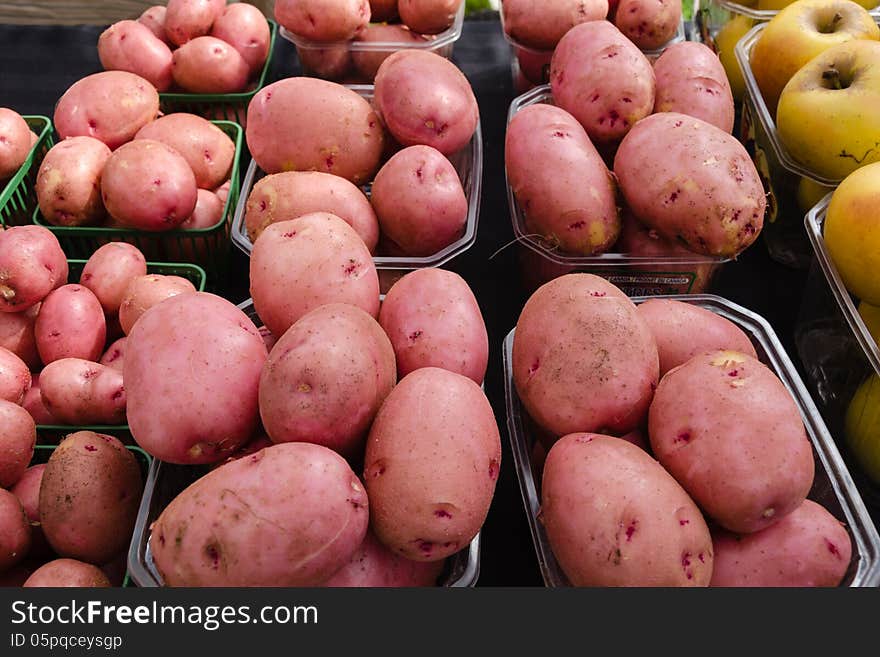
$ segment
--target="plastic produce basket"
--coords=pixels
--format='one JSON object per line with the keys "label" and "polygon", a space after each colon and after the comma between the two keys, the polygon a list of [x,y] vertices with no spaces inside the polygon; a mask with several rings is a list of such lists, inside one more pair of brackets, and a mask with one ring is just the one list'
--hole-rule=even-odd
{"label": "plastic produce basket", "polygon": [[[427,35],[429,39],[423,42],[390,41],[386,42],[373,41],[369,42],[355,40],[338,42],[314,42],[292,33],[284,27],[279,28],[281,37],[293,44],[296,49],[302,75],[350,84],[372,84],[375,70],[378,66],[377,62],[399,50],[416,50],[433,53],[451,59],[455,43],[461,36],[465,13],[465,4],[463,0],[453,23],[448,29],[436,35]],[[358,67],[367,67],[365,72]]]}
{"label": "plastic produce basket", "polygon": [[[373,259],[379,273],[381,292],[386,292],[394,282],[408,272],[422,268],[442,266],[469,249],[476,242],[482,188],[483,150],[481,127],[479,121],[471,141],[462,149],[448,157],[459,175],[468,204],[468,214],[464,232],[457,240],[435,254],[426,257],[392,256],[377,254]],[[249,256],[253,248],[253,244],[248,236],[245,223],[246,204],[254,185],[266,175],[252,159],[245,176],[232,225],[232,240],[236,246]],[[349,87],[371,102],[373,98],[373,85],[350,85]],[[371,184],[361,188],[369,197]]]}
{"label": "plastic produce basket", "polygon": [[213,120],[215,124],[233,140],[236,149],[230,174],[230,187],[222,218],[215,226],[201,229],[181,229],[158,232],[152,232],[103,226],[83,226],[75,227],[53,226],[47,223],[37,207],[33,212],[33,223],[47,228],[55,234],[66,254],[71,258],[87,259],[101,246],[109,242],[128,242],[140,249],[149,260],[164,262],[189,262],[197,264],[207,272],[212,285],[218,285],[226,271],[230,253],[229,232],[238,198],[240,186],[240,165],[243,148],[243,129],[235,122]]}
{"label": "plastic produce basket", "polygon": [[[847,527],[852,540],[852,560],[841,586],[872,587],[880,586],[880,538],[861,497],[818,411],[792,363],[768,322],[760,316],[713,294],[671,297],[710,310],[733,322],[751,338],[760,359],[777,374],[793,396],[800,410],[810,440],[813,446],[816,469],[814,483],[808,498],[821,504]],[[545,530],[539,519],[540,511],[539,474],[534,473],[530,455],[537,438],[529,429],[530,420],[517,395],[512,373],[512,354],[515,329],[507,335],[504,344],[504,360],[508,431],[522,496],[540,567],[546,586],[551,587],[569,586],[568,581],[554,557]],[[637,297],[636,303],[645,300]]]}
{"label": "plastic produce basket", "polygon": [[277,24],[271,19],[267,19],[270,27],[270,43],[266,61],[252,89],[243,92],[224,94],[201,94],[182,92],[166,92],[160,93],[160,109],[165,114],[180,112],[192,113],[211,120],[223,120],[237,123],[244,128],[246,124],[246,118],[248,105],[255,95],[267,84],[269,73],[273,60],[278,28]]}
{"label": "plastic produce basket", "polygon": [[[867,402],[874,395],[880,395],[880,349],[868,330],[857,308],[859,300],[848,292],[828,252],[823,235],[825,217],[830,198],[830,194],[805,216],[806,228],[815,256],[808,278],[795,330],[795,340],[797,351],[806,373],[806,378],[825,420],[835,436],[839,437],[838,443],[869,505],[880,512],[880,480],[871,480],[848,448],[846,424],[848,412],[855,418],[871,412]],[[873,433],[875,442],[880,451],[880,417]],[[860,389],[864,394],[855,399]]]}
{"label": "plastic produce basket", "polygon": [[0,219],[4,228],[12,226],[28,224],[37,202],[35,188],[36,176],[45,154],[53,144],[52,126],[50,118],[39,115],[23,115],[24,119],[32,131],[38,136],[25,161],[14,176],[6,181],[0,194]]}
{"label": "plastic produce basket", "polygon": [[[700,293],[708,290],[717,271],[729,259],[698,254],[660,257],[635,256],[611,252],[593,256],[578,256],[559,252],[554,245],[532,234],[526,229],[524,216],[511,187],[507,183],[507,193],[514,233],[517,243],[520,274],[526,290],[533,290],[552,279],[569,273],[588,272],[605,278],[630,295],[654,295]],[[519,96],[511,104],[508,116],[508,124],[519,110],[537,103],[554,104],[550,87],[545,85]]]}

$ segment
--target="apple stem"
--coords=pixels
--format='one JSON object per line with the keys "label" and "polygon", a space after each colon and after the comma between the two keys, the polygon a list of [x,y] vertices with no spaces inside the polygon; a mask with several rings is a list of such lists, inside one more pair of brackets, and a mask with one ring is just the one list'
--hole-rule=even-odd
{"label": "apple stem", "polygon": [[839,90],[843,88],[841,84],[840,75],[839,70],[833,67],[831,67],[822,72],[822,79],[831,82],[831,89]]}

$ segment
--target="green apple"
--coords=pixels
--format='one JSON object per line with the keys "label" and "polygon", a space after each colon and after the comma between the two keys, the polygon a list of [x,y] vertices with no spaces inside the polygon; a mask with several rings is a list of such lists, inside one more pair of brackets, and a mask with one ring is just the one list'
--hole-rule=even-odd
{"label": "green apple", "polygon": [[880,40],[880,29],[866,9],[850,0],[798,0],[783,9],[768,22],[755,43],[750,56],[750,63],[753,75],[771,115],[775,113],[779,97],[788,80],[805,64],[830,47],[846,42],[858,39]]}

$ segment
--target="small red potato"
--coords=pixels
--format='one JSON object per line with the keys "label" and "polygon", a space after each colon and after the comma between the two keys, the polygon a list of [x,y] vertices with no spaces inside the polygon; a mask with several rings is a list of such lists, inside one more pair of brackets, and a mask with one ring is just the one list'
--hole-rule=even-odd
{"label": "small red potato", "polygon": [[711,351],[726,350],[736,351],[757,358],[754,346],[746,334],[731,321],[713,312],[692,304],[668,299],[651,299],[638,306],[637,312],[647,324],[657,343],[660,362],[660,376],[684,363],[694,356]]}
{"label": "small red potato", "polygon": [[157,89],[148,81],[138,75],[125,71],[104,71],[87,76],[77,81],[66,90],[55,106],[53,123],[61,139],[76,136],[89,136],[101,140],[112,150],[131,140],[136,132],[144,125],[156,118],[159,112],[159,95]]}
{"label": "small red potato", "polygon": [[100,62],[105,70],[118,70],[127,71],[138,75],[150,82],[159,92],[167,91],[173,82],[172,71],[172,52],[166,43],[155,35],[145,24],[132,20],[122,20],[111,25],[100,35],[97,46]]}
{"label": "small red potato", "polygon": [[470,141],[478,126],[479,110],[471,85],[459,68],[446,58],[431,52],[415,50],[400,50],[391,55],[382,63],[375,77],[375,105],[388,130],[403,146],[422,145],[432,146],[445,155],[450,155],[460,150]]}
{"label": "small red potato", "polygon": [[403,378],[387,397],[371,427],[364,458],[364,480],[370,500],[371,528],[382,543],[403,557],[417,561],[439,561],[465,548],[482,527],[493,498],[501,461],[500,436],[491,405],[478,385],[464,376],[438,368],[426,367],[415,371]]}
{"label": "small red potato", "polygon": [[209,33],[215,21],[224,10],[226,4],[225,0],[168,0],[164,20],[164,29],[168,39],[175,45],[182,46],[195,38],[200,37]]}
{"label": "small red potato", "polygon": [[250,456],[227,463],[205,475],[179,494],[163,511],[152,527],[150,542],[155,564],[166,586],[298,587],[320,585],[347,564],[363,541],[369,522],[369,501],[361,483],[343,458],[326,447],[304,443],[287,443],[266,448]]}
{"label": "small red potato", "polygon": [[[425,44],[430,39],[424,35],[414,32],[405,26],[396,24],[371,23],[358,38],[357,42],[368,43]],[[363,77],[365,81],[372,82],[381,65],[393,51],[393,47],[386,50],[357,50],[351,51],[351,57],[359,75]]]}
{"label": "small red potato", "polygon": [[78,358],[97,362],[103,352],[106,341],[107,330],[105,317],[100,301],[88,288],[78,284],[67,284],[51,292],[42,303],[35,325],[35,334],[37,346],[41,359],[46,364],[64,358]]}
{"label": "small red potato", "polygon": [[379,322],[391,341],[396,359],[398,376],[402,378],[414,370],[424,367],[439,367],[468,377],[478,384],[483,384],[488,362],[488,338],[486,326],[477,300],[466,281],[456,273],[434,268],[425,268],[406,274],[390,288],[380,309]]}
{"label": "small red potato", "polygon": [[105,564],[129,546],[143,489],[143,482],[140,467],[133,453],[114,437],[89,431],[80,431],[67,436],[51,454],[44,471],[40,488],[39,507],[43,531],[51,546],[59,556],[72,558],[96,565]]}
{"label": "small red potato", "polygon": [[[193,230],[211,228],[218,225],[224,219],[224,204],[213,192],[203,189],[199,189],[197,193],[197,202],[192,214],[180,226],[181,229]],[[188,243],[183,245],[185,248],[189,247]]]}
{"label": "small red potato", "polygon": [[125,425],[126,415],[126,392],[121,372],[108,366],[77,358],[62,358],[47,365],[40,374],[40,394],[45,408],[57,424],[85,426],[90,425]]}
{"label": "small red potato", "polygon": [[657,587],[708,586],[713,571],[713,549],[709,529],[698,507],[679,484],[646,452],[624,440],[596,434],[577,433],[564,436],[550,449],[544,465],[541,489],[542,521],[554,555],[573,586],[615,586]]}
{"label": "small red potato", "polygon": [[401,20],[413,31],[423,34],[438,34],[448,29],[453,24],[458,10],[464,0],[398,0],[398,9]]}
{"label": "small red potato", "polygon": [[350,303],[377,318],[379,310],[379,282],[375,264],[366,246],[354,230],[339,217],[328,213],[311,213],[292,220],[275,223],[267,227],[255,242],[250,261],[250,292],[258,315],[273,334],[279,337],[302,316],[319,306],[329,303]]}
{"label": "small red potato", "polygon": [[273,442],[307,442],[323,445],[354,461],[361,457],[366,435],[375,416],[397,379],[394,351],[388,337],[374,318],[359,308],[344,303],[331,303],[315,309],[296,321],[281,337],[269,356],[261,375],[259,387],[260,414],[264,428]]}
{"label": "small red potato", "polygon": [[225,205],[227,201],[230,187],[230,182],[228,179],[224,184],[214,190],[213,190],[215,194],[221,202]]}
{"label": "small red potato", "polygon": [[40,302],[55,288],[67,282],[68,268],[67,259],[57,239],[52,232],[41,226],[13,226],[0,233],[0,312],[22,312]]}
{"label": "small red potato", "polygon": [[115,341],[106,349],[99,362],[101,364],[121,372],[123,371],[125,351],[125,346],[127,341],[127,337],[122,337]]}
{"label": "small red potato", "polygon": [[15,175],[24,163],[32,147],[31,138],[31,130],[20,114],[8,108],[0,107],[0,182]]}
{"label": "small red potato", "polygon": [[614,17],[614,23],[621,32],[642,50],[655,50],[660,48],[670,41],[676,34],[682,19],[682,4],[673,0],[619,0]]}
{"label": "small red potato", "polygon": [[24,583],[22,587],[31,588],[45,587],[54,588],[66,587],[77,588],[94,588],[111,587],[111,583],[104,572],[96,566],[85,562],[67,558],[59,558],[46,563],[33,572]]}
{"label": "small red potato", "polygon": [[0,400],[8,401],[19,406],[23,402],[24,396],[31,384],[31,376],[27,364],[13,352],[5,348],[0,347]]}
{"label": "small red potato", "polygon": [[126,335],[130,333],[136,321],[150,308],[170,297],[196,291],[195,286],[187,279],[171,275],[150,274],[133,278],[126,287],[119,308],[119,319],[122,330]]}
{"label": "small red potato", "polygon": [[34,328],[40,305],[36,304],[27,310],[15,313],[11,312],[0,313],[0,347],[7,349],[23,360],[30,369],[39,369],[41,364],[37,350],[34,332]]}
{"label": "small red potato", "polygon": [[529,89],[534,85],[541,85],[549,83],[549,73],[553,50],[542,51],[527,49],[519,47],[514,47],[515,54],[520,71],[520,76],[516,84],[518,88],[521,86]]}
{"label": "small red potato", "polygon": [[194,174],[186,159],[174,149],[159,141],[144,139],[138,139],[120,147],[108,158],[101,180],[102,199],[109,214],[121,225],[145,231],[161,231],[175,229],[192,214],[197,198],[197,187]]}
{"label": "small red potato", "polygon": [[307,46],[297,46],[297,54],[303,71],[309,74],[326,80],[341,81],[349,72],[353,63],[353,58],[350,46],[346,43],[338,46],[329,45],[325,47]]}
{"label": "small red potato", "polygon": [[36,439],[36,432],[34,420],[25,409],[18,405],[5,400],[0,400],[0,488],[10,488],[19,481],[27,469],[32,458]]}
{"label": "small red potato", "polygon": [[810,500],[805,500],[799,507],[768,528],[749,534],[735,534],[721,529],[713,531],[713,544],[715,555],[714,569],[710,587],[835,587],[840,585],[849,567],[852,554],[852,542],[845,526],[822,506]]}
{"label": "small red potato", "polygon": [[114,315],[118,313],[127,286],[134,278],[147,275],[146,259],[142,252],[134,245],[124,242],[111,242],[98,248],[90,257],[84,266],[80,278],[80,284],[89,289],[98,299],[106,315]]}
{"label": "small red potato", "polygon": [[39,382],[40,374],[36,372],[32,374],[32,382],[31,386],[26,393],[22,403],[22,407],[29,412],[35,423],[39,425],[55,425],[60,424],[50,413],[43,402],[41,392],[41,387]]}
{"label": "small red potato", "polygon": [[353,555],[350,561],[328,580],[323,583],[323,587],[343,587],[347,588],[364,587],[435,587],[444,567],[444,561],[422,562],[410,560],[397,554],[380,542],[369,529],[363,542]]}
{"label": "small red potato", "polygon": [[250,72],[248,64],[242,56],[233,46],[222,40],[211,36],[200,36],[188,42],[174,51],[173,55],[172,70],[174,81],[183,89],[192,93],[211,94],[221,94],[241,92],[246,88]]}
{"label": "small red potato", "polygon": [[45,464],[37,464],[27,468],[14,486],[9,489],[20,501],[29,521],[32,539],[28,555],[30,559],[45,558],[53,553],[42,531],[39,513],[39,496],[43,473],[45,469]]}
{"label": "small red potato", "polygon": [[398,0],[369,0],[371,11],[371,20],[373,24],[392,21],[398,17]]}
{"label": "small red potato", "polygon": [[65,139],[52,147],[47,153],[39,168],[35,187],[41,214],[48,223],[57,226],[80,226],[100,223],[106,215],[101,195],[100,182],[104,167],[112,152],[101,140],[86,136],[78,136]]}
{"label": "small red potato", "polygon": [[28,554],[31,544],[31,528],[26,514],[19,499],[10,491],[0,488],[0,574],[4,573],[20,563]]}
{"label": "small red potato", "polygon": [[260,72],[264,65],[268,56],[271,37],[271,32],[269,24],[262,12],[256,7],[248,3],[240,2],[228,5],[216,19],[209,34],[228,43],[236,49],[248,65],[251,77]]}
{"label": "small red potato", "polygon": [[291,32],[307,40],[318,42],[331,42],[351,40],[365,29],[371,20],[371,9],[369,0],[276,0],[274,4],[274,15],[277,22]]}
{"label": "small red potato", "polygon": [[158,38],[169,45],[173,45],[169,39],[165,31],[165,20],[167,9],[164,5],[158,5],[147,8],[138,18],[138,22],[144,25]]}
{"label": "small red potato", "polygon": [[532,49],[552,51],[564,35],[573,27],[583,22],[604,20],[609,12],[609,0],[555,0],[551,3],[544,0],[505,0],[501,3],[504,31],[517,43]]}
{"label": "small red potato", "polygon": [[812,449],[797,405],[786,387],[768,367],[750,356],[732,351],[716,351],[696,356],[664,376],[657,389],[649,413],[649,439],[656,458],[671,473],[709,517],[729,531],[748,533],[767,528],[801,505],[812,486],[815,466]]}

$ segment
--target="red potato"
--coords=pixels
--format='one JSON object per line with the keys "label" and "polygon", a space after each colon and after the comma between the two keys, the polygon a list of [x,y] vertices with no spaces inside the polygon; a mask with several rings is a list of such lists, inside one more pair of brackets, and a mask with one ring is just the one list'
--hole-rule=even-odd
{"label": "red potato", "polygon": [[52,232],[42,226],[16,226],[0,232],[0,312],[23,312],[41,301],[55,288],[67,282],[68,270],[67,259],[57,239]]}
{"label": "red potato", "polygon": [[39,496],[43,473],[45,469],[45,464],[37,464],[27,468],[14,486],[10,487],[11,492],[17,496],[28,518],[31,530],[32,540],[28,556],[32,559],[37,558],[44,558],[53,553],[43,533],[39,513]]}
{"label": "red potato", "polygon": [[319,306],[329,303],[351,303],[376,318],[379,311],[379,283],[375,264],[366,246],[351,227],[337,216],[326,213],[313,213],[288,221],[284,221],[268,226],[254,244],[250,262],[250,291],[257,314],[274,335],[280,336],[302,316]]}
{"label": "red potato", "polygon": [[425,268],[406,274],[390,288],[380,309],[379,322],[389,337],[396,357],[398,376],[402,378],[414,370],[424,367],[439,367],[468,377],[478,384],[483,384],[488,362],[488,334],[478,302],[467,282],[456,273],[434,268]]}
{"label": "red potato", "polygon": [[218,462],[209,465],[209,469],[216,469],[229,462],[253,455],[265,448],[270,447],[274,444],[269,437],[263,434],[259,434],[251,439],[241,447],[231,454],[225,460]]}
{"label": "red potato", "polygon": [[36,346],[34,328],[40,305],[36,304],[25,311],[14,313],[0,313],[0,347],[9,350],[21,359],[31,370],[38,369],[41,365]]}
{"label": "red potato", "polygon": [[614,17],[614,22],[621,32],[626,36],[642,50],[655,50],[660,48],[670,41],[676,34],[682,19],[682,3],[672,0],[619,0]]}
{"label": "red potato", "polygon": [[318,171],[338,175],[358,185],[369,183],[378,169],[385,142],[383,127],[370,103],[354,91],[336,83],[307,77],[297,77],[280,80],[265,87],[256,94],[248,106],[246,136],[248,148],[257,164],[267,173],[286,171]]}
{"label": "red potato", "polygon": [[123,371],[124,364],[125,348],[128,337],[122,337],[115,341],[106,349],[99,362],[101,364],[121,372]]}
{"label": "red potato", "polygon": [[259,418],[258,391],[260,374],[267,357],[265,345],[253,322],[236,306],[215,295],[197,292],[174,296],[149,309],[134,325],[127,341],[123,373],[127,397],[127,418],[134,440],[150,454],[165,461],[181,464],[201,464],[221,461],[250,439],[257,427]]}
{"label": "red potato", "polygon": [[852,542],[845,526],[822,506],[810,500],[805,500],[799,507],[768,528],[751,534],[736,534],[722,530],[713,531],[713,545],[715,553],[714,569],[710,587],[834,587],[840,585],[849,567],[852,554]]}
{"label": "red potato", "polygon": [[22,587],[31,588],[47,587],[52,588],[68,587],[75,588],[100,588],[111,587],[110,581],[102,570],[97,566],[74,559],[64,558],[59,558],[46,563],[33,572],[24,583]]}
{"label": "red potato", "polygon": [[28,366],[16,354],[5,348],[0,348],[0,400],[8,401],[19,406],[31,384],[31,376]]}
{"label": "red potato", "polygon": [[358,587],[435,587],[444,567],[444,561],[422,562],[409,560],[395,553],[379,541],[369,529],[363,542],[353,555],[350,561],[320,586],[353,588]]}
{"label": "red potato", "polygon": [[35,423],[29,413],[21,406],[5,400],[0,400],[0,487],[9,489],[18,482],[27,469],[33,455],[36,438]]}
{"label": "red potato", "polygon": [[767,366],[747,355],[731,351],[716,351],[696,356],[664,376],[657,389],[649,413],[649,437],[655,457],[679,482],[708,516],[730,531],[749,533],[767,528],[798,507],[806,497],[813,483],[815,466],[812,449],[797,405],[786,387]]}
{"label": "red potato", "polygon": [[456,153],[469,142],[477,128],[479,119],[479,110],[470,82],[456,65],[443,57],[432,52],[413,50],[401,50],[391,55],[382,63],[375,77],[375,105],[388,130],[403,146],[422,145],[432,146],[445,155]]}
{"label": "red potato", "polygon": [[228,180],[219,187],[213,190],[215,194],[221,202],[225,207],[227,201],[230,187],[230,181]]}
{"label": "red potato", "polygon": [[15,175],[24,163],[32,147],[31,138],[31,130],[20,114],[8,108],[0,107],[0,182]]}
{"label": "red potato", "polygon": [[364,458],[364,481],[370,501],[371,527],[381,542],[403,557],[418,561],[439,561],[465,548],[482,527],[493,498],[501,461],[500,436],[491,405],[478,385],[466,377],[438,368],[427,367],[415,371],[403,378],[387,397],[371,427]]}
{"label": "red potato", "polygon": [[139,139],[119,147],[108,159],[101,180],[102,199],[108,212],[122,226],[148,231],[161,231],[175,229],[192,214],[197,198],[197,187],[194,174],[186,159],[174,149],[159,141],[144,139]]}
{"label": "red potato", "polygon": [[229,4],[215,20],[210,35],[227,42],[236,49],[248,65],[251,77],[260,72],[264,65],[268,56],[271,37],[271,32],[269,24],[262,12],[255,6],[241,2]]}
{"label": "red potato", "polygon": [[621,439],[589,433],[578,433],[565,436],[555,443],[548,453],[543,471],[541,490],[542,519],[553,554],[573,586],[632,586],[645,587],[708,586],[713,571],[713,550],[709,530],[698,507],[678,483],[652,458],[641,449]]}
{"label": "red potato", "polygon": [[521,75],[526,79],[522,84],[526,89],[530,88],[534,85],[541,85],[549,83],[549,73],[553,50],[541,51],[514,47],[514,49]]}
{"label": "red potato", "polygon": [[552,51],[560,40],[571,28],[583,22],[601,20],[605,19],[609,11],[608,0],[557,0],[550,2],[543,0],[504,0],[501,5],[505,32],[515,41],[529,48]]}
{"label": "red potato", "polygon": [[111,25],[99,37],[97,46],[100,62],[105,70],[118,70],[127,71],[138,75],[150,82],[159,92],[167,91],[173,82],[172,71],[172,52],[166,43],[155,35],[145,24],[132,20],[122,20]]}
{"label": "red potato", "polygon": [[77,226],[101,223],[106,214],[101,196],[100,181],[104,167],[112,152],[101,140],[86,136],[77,136],[65,139],[52,147],[47,153],[39,168],[35,187],[41,214],[47,223],[58,226]]}
{"label": "red potato", "polygon": [[249,239],[254,243],[268,225],[316,212],[326,212],[336,215],[350,225],[364,242],[370,252],[374,254],[379,238],[379,224],[372,206],[363,191],[344,178],[321,172],[290,171],[266,176],[255,184],[247,200],[245,222]]}
{"label": "red potato", "polygon": [[32,382],[31,386],[26,393],[22,403],[22,407],[29,412],[35,423],[39,425],[55,425],[60,424],[52,415],[45,406],[42,399],[41,391],[41,387],[39,382],[40,374],[35,371],[32,375]]}
{"label": "red potato", "polygon": [[197,193],[197,202],[192,214],[180,226],[181,229],[192,230],[211,228],[218,225],[224,219],[224,204],[213,192],[203,189],[199,189]]}
{"label": "red potato", "polygon": [[222,94],[242,92],[246,88],[250,73],[248,64],[242,56],[233,46],[222,40],[211,36],[200,36],[188,42],[174,51],[172,69],[174,80],[181,88],[192,93],[211,94]]}
{"label": "red potato", "polygon": [[353,55],[348,43],[338,46],[297,46],[297,53],[303,72],[327,80],[338,81],[344,79],[351,69],[353,62]]}
{"label": "red potato", "polygon": [[373,24],[392,21],[398,17],[398,0],[369,0],[371,11],[371,20]]}
{"label": "red potato", "polygon": [[[429,41],[429,37],[414,32],[404,25],[375,23],[371,23],[358,38],[357,41],[363,43],[371,43],[424,44]],[[358,72],[366,80],[372,82],[379,68],[392,51],[393,50],[355,50],[351,52],[352,61]]]}
{"label": "red potato", "polygon": [[651,299],[638,306],[637,312],[648,325],[657,343],[660,360],[660,371],[661,377],[674,368],[684,364],[694,356],[711,351],[726,350],[736,351],[757,358],[755,349],[751,341],[743,331],[731,321],[713,312],[688,303],[666,299]]}
{"label": "red potato", "polygon": [[276,0],[274,4],[274,15],[277,22],[291,32],[310,41],[321,42],[347,41],[355,37],[366,28],[371,18],[370,0]]}
{"label": "red potato", "polygon": [[66,90],[55,106],[53,123],[61,139],[76,136],[89,136],[101,140],[112,150],[131,140],[136,132],[144,125],[156,118],[159,112],[159,95],[157,90],[150,82],[135,74],[125,71],[104,71],[87,76],[77,81]]}
{"label": "red potato", "polygon": [[398,11],[401,19],[409,28],[418,33],[425,34],[439,34],[452,26],[459,8],[464,0],[398,0]]}
{"label": "red potato", "polygon": [[0,488],[0,574],[4,573],[18,564],[26,557],[31,545],[31,531],[30,524],[19,499],[10,491]]}
{"label": "red potato", "polygon": [[89,289],[98,299],[106,315],[114,315],[118,313],[127,286],[133,279],[147,274],[146,259],[142,252],[134,245],[124,242],[111,242],[98,248],[89,258],[83,268],[79,283]]}
{"label": "red potato", "polygon": [[117,370],[99,363],[76,358],[63,358],[47,365],[40,374],[40,394],[44,405],[56,424],[85,426],[90,425],[107,425],[112,426],[126,424],[126,393],[122,373]]}
{"label": "red potato", "polygon": [[228,180],[235,154],[235,143],[218,127],[206,119],[193,114],[179,112],[165,115],[146,125],[135,135],[134,140],[147,139],[161,142],[177,151],[187,162],[195,175],[196,185],[200,188],[208,190],[216,188]]}
{"label": "red potato", "polygon": [[79,358],[96,362],[103,352],[107,333],[105,316],[100,301],[88,288],[78,284],[67,284],[51,292],[42,303],[35,325],[35,332],[37,347],[42,361],[46,364],[64,358]]}
{"label": "red potato", "polygon": [[196,291],[195,286],[188,280],[181,277],[169,275],[148,274],[131,280],[125,290],[119,309],[119,319],[122,330],[126,335],[130,334],[135,323],[148,309],[173,296]]}
{"label": "red potato", "polygon": [[610,144],[624,137],[634,125],[653,111],[655,92],[654,72],[648,59],[621,31],[608,21],[592,21],[578,25],[565,34],[556,48],[551,61],[550,82],[555,104],[569,112],[580,122],[594,142]]}
{"label": "red potato", "polygon": [[157,5],[148,8],[138,17],[138,22],[144,25],[158,38],[169,45],[173,45],[166,34],[165,27],[165,21],[167,10],[166,6],[162,5]]}
{"label": "red potato", "polygon": [[181,46],[194,39],[208,34],[214,22],[223,11],[226,4],[225,0],[168,0],[164,20],[164,29],[169,40],[177,46]]}

